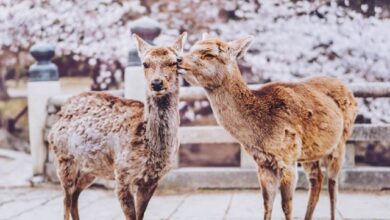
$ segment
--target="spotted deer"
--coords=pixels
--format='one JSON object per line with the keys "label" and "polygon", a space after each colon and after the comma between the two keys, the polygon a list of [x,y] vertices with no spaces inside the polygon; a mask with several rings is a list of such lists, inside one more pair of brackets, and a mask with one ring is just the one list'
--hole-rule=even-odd
{"label": "spotted deer", "polygon": [[337,191],[337,178],[344,159],[346,141],[351,133],[357,110],[357,104],[352,92],[341,82],[331,77],[317,77],[309,78],[297,83],[274,82],[265,84],[257,90],[250,90],[243,79],[237,64],[237,59],[242,57],[252,41],[252,37],[244,37],[228,43],[219,39],[205,39],[198,41],[184,57],[179,65],[179,71],[190,84],[203,87],[206,92],[216,119],[244,148],[252,157],[257,165],[259,182],[262,190],[264,205],[264,219],[271,219],[272,209],[276,190],[280,187],[283,211],[286,219],[292,219],[292,201],[297,179],[296,168],[298,162],[302,164],[310,183],[310,192],[305,219],[311,219],[320,194],[323,176],[320,167],[320,161],[324,161],[327,167],[328,175],[328,186],[331,208],[331,218],[335,219],[335,211]]}
{"label": "spotted deer", "polygon": [[127,220],[142,220],[148,204],[160,180],[171,168],[179,145],[178,137],[179,117],[178,107],[179,95],[179,83],[177,69],[177,60],[185,42],[186,33],[182,33],[172,47],[161,47],[151,46],[134,33],[133,38],[137,45],[139,55],[143,64],[147,84],[146,95],[147,99],[145,104],[141,102],[122,98],[99,92],[87,92],[70,98],[62,108],[59,114],[59,119],[53,126],[49,134],[49,145],[55,156],[58,174],[64,193],[64,219],[68,220],[71,216],[73,220],[79,219],[78,208],[78,199],[82,190],[86,188],[98,177],[116,180],[116,192]]}

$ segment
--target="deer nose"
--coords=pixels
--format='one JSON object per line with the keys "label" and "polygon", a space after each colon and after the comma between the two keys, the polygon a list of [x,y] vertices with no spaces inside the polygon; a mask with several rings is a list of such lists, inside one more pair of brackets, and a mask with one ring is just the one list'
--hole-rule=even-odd
{"label": "deer nose", "polygon": [[160,79],[156,79],[151,82],[151,86],[154,91],[161,91],[163,88],[163,81]]}

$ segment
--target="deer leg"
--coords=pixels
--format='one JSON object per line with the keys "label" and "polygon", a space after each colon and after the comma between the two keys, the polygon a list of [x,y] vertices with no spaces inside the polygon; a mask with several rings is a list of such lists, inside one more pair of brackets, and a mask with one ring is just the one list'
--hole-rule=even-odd
{"label": "deer leg", "polygon": [[77,176],[78,171],[75,163],[72,156],[70,155],[66,155],[68,156],[63,156],[58,158],[56,162],[57,166],[58,176],[62,186],[64,194],[63,206],[64,208],[64,220],[69,220],[70,218],[70,214],[72,203],[72,195],[75,189],[75,184]]}
{"label": "deer leg", "polygon": [[292,218],[292,205],[293,195],[295,190],[297,177],[296,174],[296,166],[294,165],[290,165],[292,166],[285,167],[280,170],[280,186],[282,202],[282,208],[285,215],[285,219],[287,220],[291,220]]}
{"label": "deer leg", "polygon": [[331,220],[334,220],[335,218],[335,214],[337,198],[338,190],[338,184],[337,180],[338,174],[342,165],[342,163],[336,159],[332,158],[330,161],[330,163],[328,165],[328,191],[330,200],[331,216]]}
{"label": "deer leg", "polygon": [[140,185],[138,188],[136,195],[136,208],[137,220],[142,220],[144,216],[144,214],[149,202],[155,191],[157,187],[157,180],[156,182],[150,183],[146,185]]}
{"label": "deer leg", "polygon": [[270,220],[272,215],[272,210],[275,196],[277,187],[278,185],[278,178],[277,171],[269,167],[261,166],[260,165],[258,172],[258,176],[262,192],[264,207],[264,220]]}
{"label": "deer leg", "polygon": [[302,163],[302,165],[305,171],[307,176],[310,183],[310,190],[309,199],[305,216],[305,220],[311,220],[316,206],[319,199],[322,185],[322,180],[323,176],[320,168],[319,161],[315,161],[317,162],[306,163]]}
{"label": "deer leg", "polygon": [[126,171],[126,169],[122,169],[124,170],[117,170],[115,171],[116,175],[115,177],[116,181],[116,192],[123,211],[126,218],[126,220],[136,220],[136,213],[134,199],[133,195],[131,191],[131,187],[129,183],[131,182]]}
{"label": "deer leg", "polygon": [[121,185],[117,186],[117,195],[119,200],[121,204],[121,206],[126,218],[126,220],[135,220],[136,218],[136,213],[135,209],[134,200],[132,193],[131,193],[129,185]]}
{"label": "deer leg", "polygon": [[65,191],[64,194],[63,207],[64,205],[64,220],[69,220],[70,218],[71,201],[71,196],[69,192]]}
{"label": "deer leg", "polygon": [[337,178],[343,163],[345,154],[345,143],[341,143],[343,144],[339,144],[338,148],[327,158],[328,180],[328,191],[330,200],[331,214],[331,220],[335,220],[336,208],[337,197],[338,191],[338,182]]}
{"label": "deer leg", "polygon": [[77,177],[76,187],[71,197],[71,211],[70,209],[71,215],[73,220],[79,220],[78,203],[78,199],[81,192],[86,188],[95,180],[95,176],[88,174],[80,174],[78,178]]}
{"label": "deer leg", "polygon": [[331,213],[331,220],[335,220],[335,215],[336,205],[338,190],[337,180],[335,179],[330,179],[329,177],[328,182],[328,190],[330,199]]}

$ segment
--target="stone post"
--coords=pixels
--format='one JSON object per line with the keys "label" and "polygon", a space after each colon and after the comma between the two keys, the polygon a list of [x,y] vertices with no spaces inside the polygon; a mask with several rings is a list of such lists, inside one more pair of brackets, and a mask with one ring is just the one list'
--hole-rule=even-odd
{"label": "stone post", "polygon": [[[129,53],[128,65],[125,71],[125,81],[124,90],[125,98],[133,99],[145,102],[146,96],[145,90],[146,86],[143,68],[139,57],[137,51],[136,46],[133,41]],[[147,17],[143,17],[133,22],[130,29],[131,33],[135,33],[149,43],[153,45],[153,41],[161,32],[161,28],[159,23],[152,19]]]}
{"label": "stone post", "polygon": [[354,142],[352,142],[348,141],[346,145],[346,149],[345,158],[344,167],[347,168],[351,168],[355,166],[355,147]]}
{"label": "stone post", "polygon": [[241,146],[240,153],[240,167],[246,169],[255,169],[256,167],[255,161],[253,159],[245,150],[243,146]]}
{"label": "stone post", "polygon": [[34,176],[44,174],[44,168],[47,157],[47,148],[44,143],[44,139],[43,135],[46,117],[47,117],[47,102],[50,96],[60,94],[60,86],[57,66],[51,62],[51,60],[55,54],[54,46],[42,42],[34,45],[30,50],[31,54],[37,62],[30,66],[29,71],[29,80],[27,85],[28,99],[28,111],[29,135]]}

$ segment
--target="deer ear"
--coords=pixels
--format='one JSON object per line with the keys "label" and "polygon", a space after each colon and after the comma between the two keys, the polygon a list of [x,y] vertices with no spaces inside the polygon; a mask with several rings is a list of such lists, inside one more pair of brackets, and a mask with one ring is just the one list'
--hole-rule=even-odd
{"label": "deer ear", "polygon": [[246,36],[235,40],[228,43],[229,45],[229,50],[232,52],[233,56],[237,57],[237,59],[239,59],[243,57],[250,46],[253,40],[253,36]]}
{"label": "deer ear", "polygon": [[173,47],[180,55],[183,51],[183,49],[187,39],[187,32],[183,32],[176,40],[173,46]]}
{"label": "deer ear", "polygon": [[132,36],[134,41],[135,41],[137,47],[138,53],[140,57],[143,57],[148,50],[152,48],[153,47],[136,34],[133,34]]}

